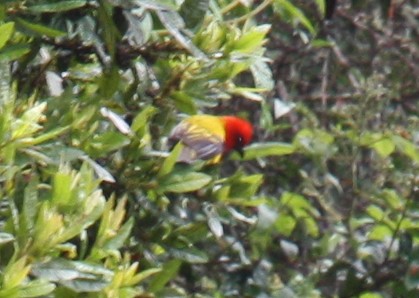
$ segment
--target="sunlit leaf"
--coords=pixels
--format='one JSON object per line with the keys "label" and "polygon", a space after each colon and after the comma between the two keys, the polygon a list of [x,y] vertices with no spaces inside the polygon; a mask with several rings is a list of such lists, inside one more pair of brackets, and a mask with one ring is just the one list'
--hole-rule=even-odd
{"label": "sunlit leaf", "polygon": [[0,26],[0,33],[1,31],[0,40],[0,49],[2,49],[11,37],[14,31],[14,23],[12,22],[8,22],[1,25]]}
{"label": "sunlit leaf", "polygon": [[369,231],[368,235],[368,239],[373,240],[382,241],[386,239],[390,239],[393,235],[393,232],[388,226],[379,224],[377,225],[376,225]]}
{"label": "sunlit leaf", "polygon": [[[327,47],[331,47],[333,46],[333,42],[327,40],[321,39],[315,39],[310,42],[311,46],[319,48]],[[322,1],[324,0],[319,0]]]}
{"label": "sunlit leaf", "polygon": [[287,236],[291,235],[297,224],[297,222],[295,218],[291,216],[287,215],[283,215],[281,213],[275,223],[275,226],[279,233],[284,234],[282,235]]}
{"label": "sunlit leaf", "polygon": [[131,129],[135,132],[142,132],[141,135],[144,133],[144,130],[150,120],[150,119],[157,111],[156,107],[151,106],[147,106],[135,117],[131,125]]}
{"label": "sunlit leaf", "polygon": [[134,224],[134,220],[135,219],[131,218],[123,224],[117,231],[117,234],[106,242],[104,246],[105,249],[110,249],[114,250],[119,249],[123,246],[124,242],[129,238],[132,228]]}
{"label": "sunlit leaf", "polygon": [[3,279],[2,288],[9,289],[13,289],[11,288],[18,287],[22,283],[24,279],[26,279],[29,273],[31,268],[30,264],[28,264],[28,260],[27,256],[23,256],[18,259],[11,259],[3,271]]}
{"label": "sunlit leaf", "polygon": [[254,51],[262,46],[266,35],[270,31],[271,26],[267,24],[254,27],[245,32],[238,38],[232,41],[227,47],[227,51],[235,51],[241,53],[250,53]]}
{"label": "sunlit leaf", "polygon": [[173,149],[170,154],[164,161],[162,164],[160,169],[157,175],[158,177],[162,177],[170,173],[173,169],[183,148],[183,144],[179,142]]}
{"label": "sunlit leaf", "polygon": [[378,140],[371,145],[371,147],[375,149],[380,156],[385,157],[386,157],[392,153],[395,149],[395,145],[393,141],[389,138],[381,138],[383,139]]}
{"label": "sunlit leaf", "polygon": [[152,276],[162,271],[162,269],[160,268],[153,268],[149,269],[143,270],[137,274],[132,278],[131,283],[135,285]]}
{"label": "sunlit leaf", "polygon": [[56,285],[42,280],[35,280],[21,286],[19,290],[19,297],[25,298],[34,297],[38,297],[47,295],[51,293],[56,287]]}
{"label": "sunlit leaf", "polygon": [[375,205],[371,205],[367,207],[367,212],[371,217],[377,221],[381,221],[384,217],[384,211],[382,209]]}
{"label": "sunlit leaf", "polygon": [[315,30],[313,25],[304,13],[296,6],[290,1],[286,0],[275,0],[275,2],[280,9],[285,11],[288,14],[294,19],[299,21],[311,34],[315,34]]}
{"label": "sunlit leaf", "polygon": [[212,179],[212,177],[203,173],[197,172],[188,172],[184,173],[180,172],[173,172],[169,175],[164,177],[160,180],[159,186],[160,186],[159,190],[163,192],[168,192],[181,193],[195,191],[201,189],[210,183]]}
{"label": "sunlit leaf", "polygon": [[295,149],[292,144],[276,142],[271,142],[269,143],[255,143],[245,148],[245,153],[243,159],[246,160],[271,156],[278,156],[287,155],[293,153]]}
{"label": "sunlit leaf", "polygon": [[370,292],[366,292],[368,293],[364,293],[359,296],[359,298],[383,298],[384,296],[378,293]]}

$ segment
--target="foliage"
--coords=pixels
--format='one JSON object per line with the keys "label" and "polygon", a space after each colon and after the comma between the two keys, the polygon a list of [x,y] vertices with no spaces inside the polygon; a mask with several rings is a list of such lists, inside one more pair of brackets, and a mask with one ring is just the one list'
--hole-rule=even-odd
{"label": "foliage", "polygon": [[[10,297],[254,297],[415,297],[418,293],[418,226],[416,204],[418,177],[418,102],[417,59],[417,25],[414,1],[400,5],[380,1],[340,3],[331,21],[323,22],[324,1],[269,0],[261,1],[188,0],[182,1],[85,1],[9,1],[0,3],[0,179],[1,186],[0,231],[0,297]],[[167,139],[170,130],[186,114],[237,114],[254,122],[257,140],[245,150],[244,159],[232,154],[221,165],[175,163],[181,147],[168,148]]]}

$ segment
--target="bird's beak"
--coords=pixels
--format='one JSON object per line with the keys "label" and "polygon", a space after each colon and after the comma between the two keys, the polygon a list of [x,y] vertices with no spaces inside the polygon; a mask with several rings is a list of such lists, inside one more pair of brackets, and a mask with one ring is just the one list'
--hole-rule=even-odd
{"label": "bird's beak", "polygon": [[239,148],[235,149],[236,151],[236,153],[237,151],[242,159],[244,156],[244,152],[243,148]]}

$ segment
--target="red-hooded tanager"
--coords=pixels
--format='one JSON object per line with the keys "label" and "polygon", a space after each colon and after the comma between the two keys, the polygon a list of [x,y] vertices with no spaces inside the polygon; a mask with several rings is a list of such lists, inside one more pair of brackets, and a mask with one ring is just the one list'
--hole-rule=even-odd
{"label": "red-hooded tanager", "polygon": [[185,119],[175,126],[171,133],[169,138],[171,142],[181,142],[184,146],[178,160],[180,162],[191,163],[197,159],[206,160],[210,163],[217,163],[228,153],[233,150],[237,151],[243,156],[243,147],[247,145],[251,142],[253,135],[253,126],[247,121],[235,116],[223,116],[201,115],[196,115]]}

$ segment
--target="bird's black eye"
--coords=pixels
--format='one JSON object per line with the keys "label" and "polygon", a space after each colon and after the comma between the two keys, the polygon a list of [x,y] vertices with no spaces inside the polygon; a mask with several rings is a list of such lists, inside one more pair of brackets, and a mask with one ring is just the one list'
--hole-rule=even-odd
{"label": "bird's black eye", "polygon": [[243,147],[244,143],[244,141],[242,137],[240,135],[237,139],[237,146],[239,147]]}
{"label": "bird's black eye", "polygon": [[237,136],[236,141],[236,145],[234,149],[239,153],[242,158],[244,155],[243,146],[244,148],[244,140],[242,136]]}

